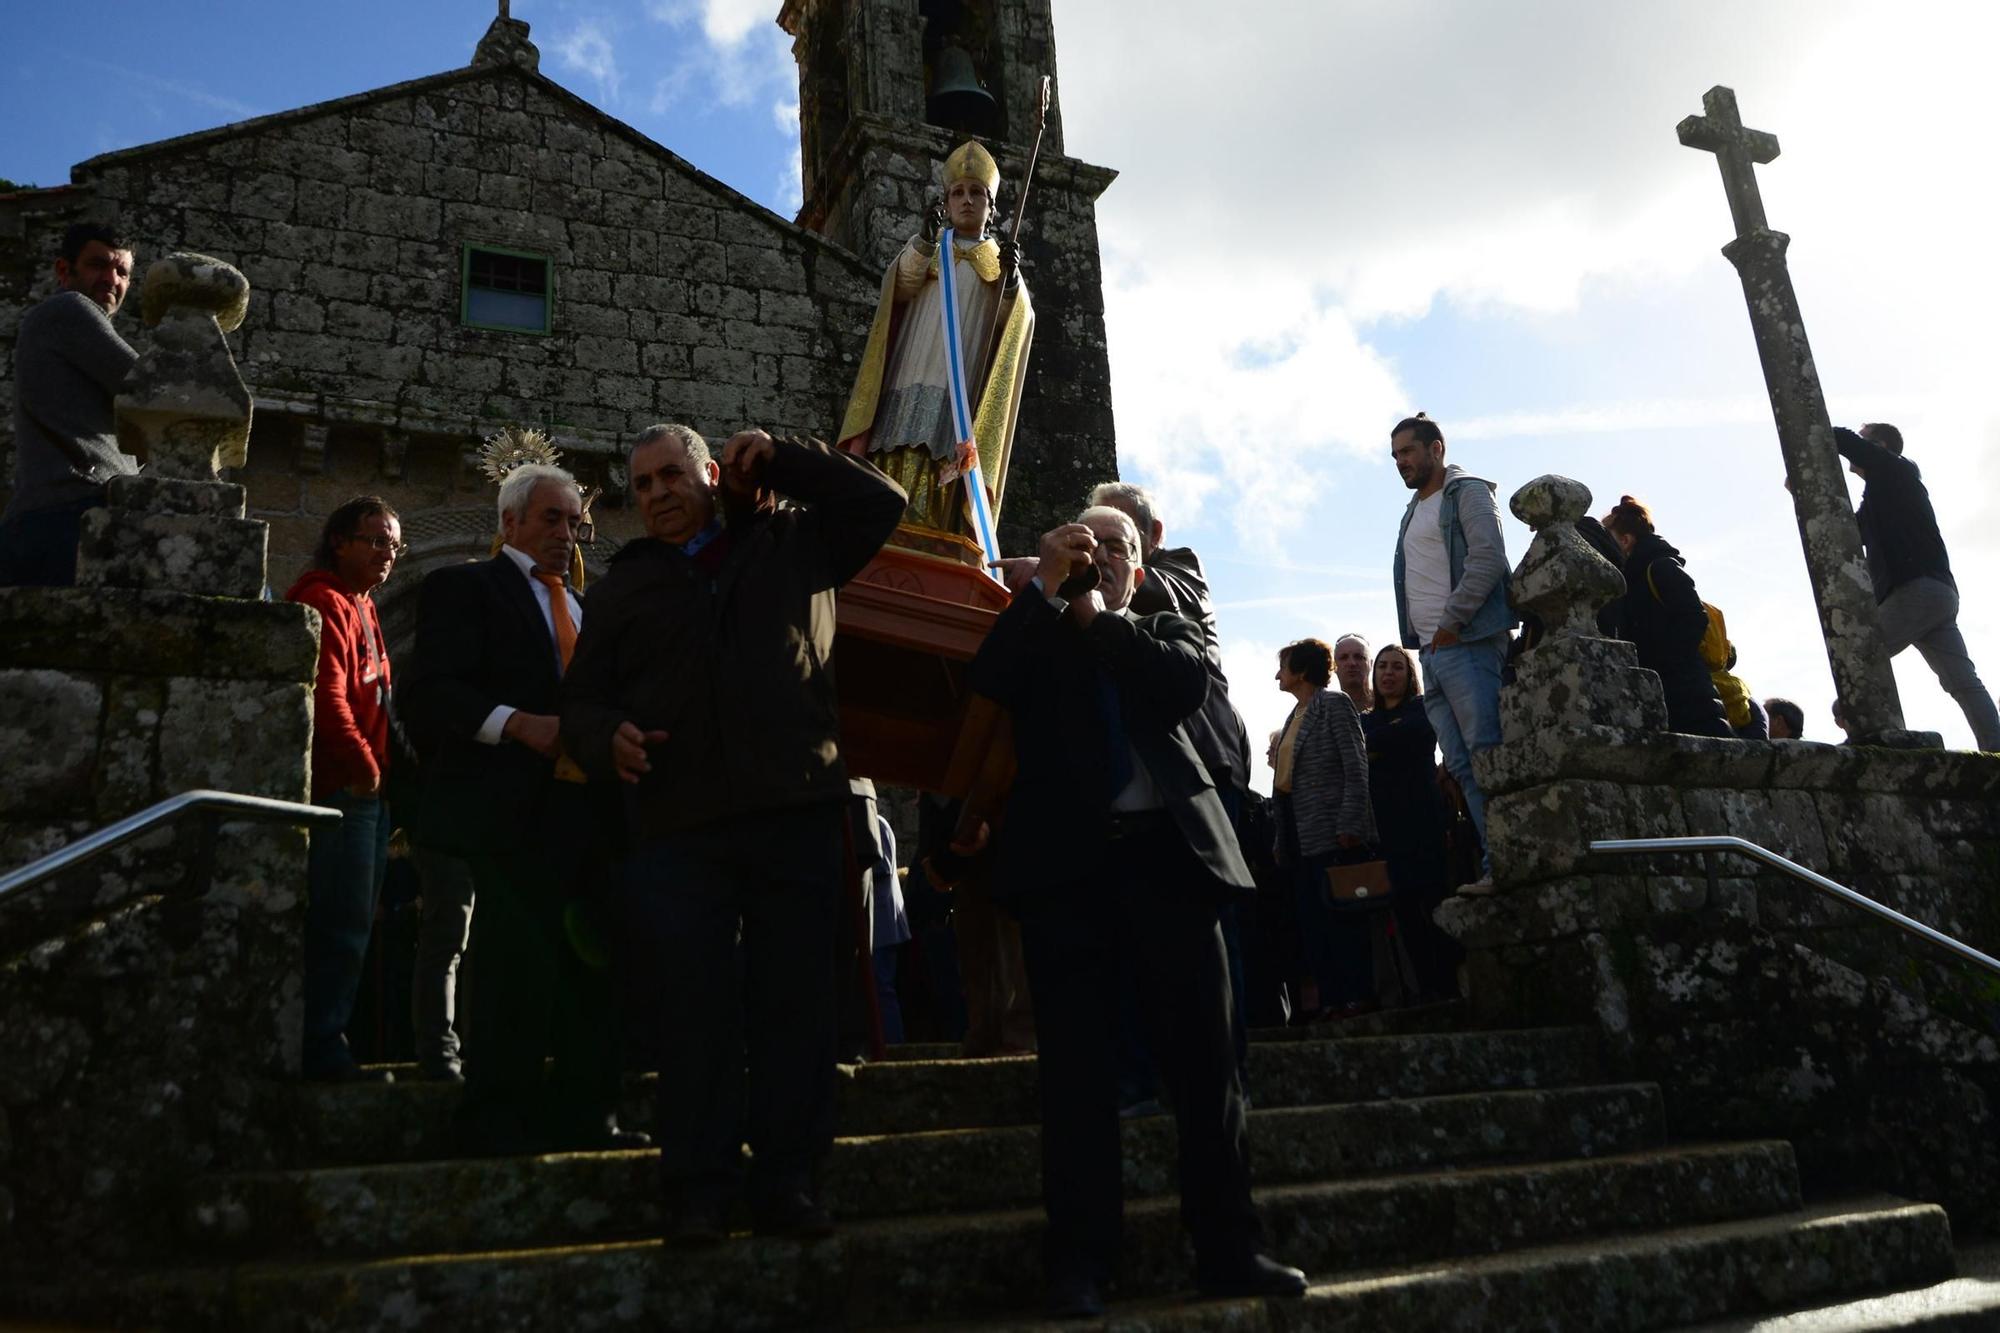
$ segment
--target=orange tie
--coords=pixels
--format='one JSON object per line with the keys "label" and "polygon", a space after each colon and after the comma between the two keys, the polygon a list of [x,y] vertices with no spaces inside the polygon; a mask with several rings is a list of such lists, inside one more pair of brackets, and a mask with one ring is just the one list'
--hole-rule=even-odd
{"label": "orange tie", "polygon": [[577,637],[577,631],[571,615],[563,579],[560,575],[538,571],[531,575],[548,588],[551,615],[562,670],[565,674],[572,658]]}

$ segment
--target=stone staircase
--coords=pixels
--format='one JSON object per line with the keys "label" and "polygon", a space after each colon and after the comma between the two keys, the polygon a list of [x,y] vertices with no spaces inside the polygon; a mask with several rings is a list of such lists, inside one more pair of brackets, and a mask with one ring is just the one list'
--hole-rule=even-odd
{"label": "stone staircase", "polygon": [[[1791,1148],[1783,1142],[1672,1144],[1655,1086],[1602,1081],[1592,1030],[1394,1031],[1407,1017],[1330,1037],[1275,1034],[1252,1045],[1252,1156],[1271,1253],[1304,1267],[1316,1282],[1305,1301],[1193,1301],[1173,1190],[1173,1124],[1164,1116],[1126,1124],[1127,1237],[1118,1303],[1104,1326],[1123,1330],[1664,1329],[1943,1283],[1955,1276],[1951,1229],[1941,1209],[1885,1197],[1804,1206]],[[184,1254],[99,1295],[103,1317],[178,1328],[754,1329],[808,1327],[1038,1327],[1040,1211],[1033,1058],[956,1061],[914,1048],[885,1063],[842,1069],[840,1132],[825,1181],[841,1230],[818,1244],[740,1236],[717,1248],[669,1250],[658,1241],[652,1153],[623,1152],[462,1161],[446,1155],[454,1088],[432,1083],[271,1089],[295,1139],[289,1169],[209,1174],[187,1191]],[[645,1126],[652,1076],[633,1080],[626,1123]]]}

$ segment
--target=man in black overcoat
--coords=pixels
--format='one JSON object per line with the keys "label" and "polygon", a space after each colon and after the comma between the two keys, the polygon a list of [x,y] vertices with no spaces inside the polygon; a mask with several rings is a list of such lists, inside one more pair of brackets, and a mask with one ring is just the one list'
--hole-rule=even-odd
{"label": "man in black overcoat", "polygon": [[831,1232],[815,1178],[833,1139],[835,1034],[834,932],[841,888],[849,788],[831,668],[838,588],[863,570],[903,518],[905,493],[867,461],[815,441],[739,431],[714,459],[705,438],[685,425],[662,423],[641,433],[627,453],[628,484],[648,534],[625,544],[592,592],[590,617],[562,693],[562,732],[570,751],[594,778],[621,781],[631,850],[620,871],[621,933],[645,967],[662,1062],[656,1114],[666,1237],[675,1244],[712,1244],[725,1236],[740,1191],[759,1234],[815,1238]]}
{"label": "man in black overcoat", "polygon": [[1079,1317],[1099,1312],[1118,1249],[1122,1212],[1116,1077],[1121,975],[1134,977],[1149,1042],[1177,1119],[1183,1221],[1195,1244],[1197,1285],[1213,1295],[1298,1295],[1306,1288],[1303,1274],[1259,1254],[1260,1227],[1250,1199],[1246,1114],[1231,1037],[1231,997],[1217,910],[1254,887],[1211,779],[1190,741],[1185,721],[1202,707],[1209,684],[1199,627],[1171,611],[1135,619],[1127,608],[1142,577],[1139,535],[1130,518],[1115,508],[1094,508],[1042,537],[1037,573],[999,617],[971,667],[971,684],[1012,712],[1018,767],[996,869],[997,889],[1018,913],[1038,1028],[1050,1314]]}
{"label": "man in black overcoat", "polygon": [[[417,627],[416,666],[405,692],[409,723],[426,748],[420,842],[468,862],[477,892],[470,947],[476,973],[469,1005],[466,1090],[457,1128],[462,1150],[474,1154],[643,1146],[646,1136],[616,1129],[613,1116],[620,1080],[620,1041],[602,938],[592,923],[606,877],[606,848],[580,770],[562,760],[557,697],[585,611],[567,576],[582,519],[577,484],[560,468],[529,463],[508,474],[499,494],[503,548],[489,561],[436,570],[423,583]],[[544,1060],[555,1055],[554,1075],[545,1077]]]}

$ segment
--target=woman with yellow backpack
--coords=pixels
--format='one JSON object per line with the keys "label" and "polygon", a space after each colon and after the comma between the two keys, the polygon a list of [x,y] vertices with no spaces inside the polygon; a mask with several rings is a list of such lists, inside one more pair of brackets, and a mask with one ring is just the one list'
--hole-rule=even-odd
{"label": "woman with yellow backpack", "polygon": [[1649,509],[1628,494],[1601,521],[1623,553],[1626,587],[1622,608],[1623,635],[1637,646],[1639,665],[1658,674],[1664,687],[1670,731],[1724,738],[1734,738],[1713,673],[1716,668],[1728,671],[1730,652],[1721,620],[1700,598],[1679,551],[1656,533]]}

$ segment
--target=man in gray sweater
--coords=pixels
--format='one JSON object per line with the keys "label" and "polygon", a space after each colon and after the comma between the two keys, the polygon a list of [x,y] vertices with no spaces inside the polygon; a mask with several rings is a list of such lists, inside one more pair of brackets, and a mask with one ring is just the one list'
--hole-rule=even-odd
{"label": "man in gray sweater", "polygon": [[138,357],[110,322],[130,285],[133,268],[132,248],[110,226],[83,222],[67,228],[54,268],[59,290],[29,311],[20,322],[15,348],[14,459],[12,494],[0,521],[0,586],[69,586],[75,582],[77,543],[83,512],[104,505],[109,478],[137,473],[140,463],[117,448],[113,399]]}

